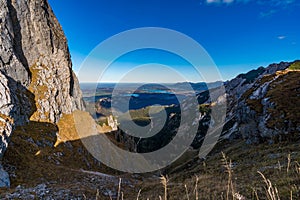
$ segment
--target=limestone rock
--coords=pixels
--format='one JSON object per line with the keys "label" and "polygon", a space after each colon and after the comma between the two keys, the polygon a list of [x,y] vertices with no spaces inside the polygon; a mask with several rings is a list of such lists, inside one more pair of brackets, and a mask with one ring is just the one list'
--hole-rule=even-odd
{"label": "limestone rock", "polygon": [[8,143],[8,139],[12,132],[15,125],[21,125],[28,121],[29,118],[35,110],[35,105],[33,101],[34,96],[25,88],[20,84],[12,79],[6,76],[0,71],[0,158],[2,157],[3,153],[7,147]]}
{"label": "limestone rock", "polygon": [[0,33],[1,31],[0,40],[0,70],[15,80],[20,82],[24,85],[29,85],[30,81],[29,65],[27,60],[25,57],[22,44],[22,40],[21,26],[18,18],[16,9],[13,6],[11,0],[0,0]]}
{"label": "limestone rock", "polygon": [[115,120],[111,114],[107,119],[108,123],[108,126],[111,127],[112,131],[117,131],[118,129],[118,123],[116,118]]}
{"label": "limestone rock", "polygon": [[6,125],[1,127],[1,135],[2,139],[1,146],[7,146],[7,139],[10,135],[14,125],[21,125],[27,122],[29,119],[38,121],[57,122],[63,114],[69,114],[78,109],[84,109],[81,93],[78,81],[72,70],[72,65],[66,39],[61,27],[48,4],[46,0],[27,1],[25,0],[1,0],[0,15],[0,29],[1,33],[0,38],[0,78],[1,83],[0,88],[0,112],[3,116],[1,121],[5,121],[7,117],[13,120],[15,123],[1,122]]}
{"label": "limestone rock", "polygon": [[[236,78],[226,83],[226,87],[228,104],[226,123],[227,130],[224,131],[229,138],[228,133],[233,133],[246,140],[248,144],[259,143],[265,141],[272,143],[276,140],[281,140],[285,135],[289,134],[294,137],[293,135],[297,135],[296,127],[298,127],[297,122],[291,120],[292,117],[286,118],[281,118],[282,124],[280,128],[276,123],[270,123],[270,119],[277,120],[276,115],[281,112],[292,113],[287,110],[281,110],[277,108],[278,106],[270,96],[270,91],[283,90],[281,84],[286,84],[294,88],[300,87],[296,85],[295,86],[297,74],[290,75],[287,69],[292,63],[284,62],[277,64],[270,64],[266,69],[259,68],[258,70],[254,70],[250,73],[240,75]],[[299,88],[294,90],[293,94],[288,94],[289,89],[286,89],[286,98],[299,95],[297,91],[299,92]],[[290,108],[287,106],[283,109],[296,109],[292,104]],[[252,75],[256,73],[256,77]],[[249,77],[251,77],[251,81],[249,81]],[[294,105],[298,105],[295,101]]]}
{"label": "limestone rock", "polygon": [[13,128],[13,121],[11,118],[11,112],[13,108],[11,95],[10,90],[8,86],[8,81],[4,75],[0,72],[0,106],[1,104],[0,111],[0,159],[8,145],[8,139],[12,132]]}
{"label": "limestone rock", "polygon": [[10,187],[10,183],[9,176],[7,172],[3,170],[2,166],[0,164],[0,188],[6,187]]}
{"label": "limestone rock", "polygon": [[77,109],[83,109],[83,103],[81,99],[81,93],[77,79],[72,70],[72,65],[66,39],[62,29],[47,1],[45,0],[28,1],[24,0],[15,1],[11,0],[1,0],[0,21],[1,36],[0,39],[0,68],[5,74],[30,90],[35,96],[37,111],[32,117],[33,120],[47,121],[52,122],[58,122],[63,113],[69,114]]}
{"label": "limestone rock", "polygon": [[62,29],[47,1],[48,0],[36,0],[32,1],[24,0],[0,0],[0,102],[0,159],[8,145],[10,135],[16,126],[23,125],[30,120],[57,123],[64,114],[70,114],[76,110],[83,110],[84,107],[78,81],[72,70],[72,64],[66,38]]}

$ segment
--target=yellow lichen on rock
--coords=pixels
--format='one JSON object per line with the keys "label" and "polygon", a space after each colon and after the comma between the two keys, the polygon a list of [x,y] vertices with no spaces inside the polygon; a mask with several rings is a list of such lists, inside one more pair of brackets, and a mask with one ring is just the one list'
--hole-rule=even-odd
{"label": "yellow lichen on rock", "polygon": [[8,122],[12,124],[14,123],[14,120],[9,117],[5,115],[0,113],[0,127],[5,128],[7,124],[6,122]]}
{"label": "yellow lichen on rock", "polygon": [[29,89],[29,91],[33,93],[35,97],[35,104],[37,109],[32,115],[30,118],[30,120],[34,121],[47,122],[51,122],[49,115],[49,112],[45,111],[43,111],[41,105],[40,106],[40,101],[42,101],[46,99],[47,98],[46,94],[48,93],[48,86],[44,83],[40,81],[40,73],[41,69],[46,68],[45,66],[40,66],[37,64],[33,65],[35,66],[30,67],[31,77],[31,82],[28,89]]}

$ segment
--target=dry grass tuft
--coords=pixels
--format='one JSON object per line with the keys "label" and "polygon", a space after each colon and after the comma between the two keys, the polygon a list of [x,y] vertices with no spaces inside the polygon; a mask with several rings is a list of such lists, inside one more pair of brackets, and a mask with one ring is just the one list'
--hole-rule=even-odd
{"label": "dry grass tuft", "polygon": [[168,192],[167,194],[168,190],[168,187],[167,189],[168,185],[168,177],[163,175],[160,177],[161,184],[163,185],[164,191],[164,200],[167,200]]}
{"label": "dry grass tuft", "polygon": [[199,178],[200,177],[196,176],[196,180],[194,192],[195,194],[195,199],[198,200],[199,199],[198,188],[198,184]]}
{"label": "dry grass tuft", "polygon": [[228,160],[225,154],[222,151],[222,161],[223,165],[225,168],[228,175],[227,190],[226,195],[226,199],[229,200],[230,193],[231,194],[232,199],[236,199],[235,196],[235,190],[233,184],[232,178],[233,174],[232,166],[232,162],[230,159],[228,163]]}
{"label": "dry grass tuft", "polygon": [[264,181],[264,182],[266,185],[265,189],[267,198],[269,199],[267,200],[280,200],[279,193],[278,194],[278,189],[275,187],[273,187],[272,182],[264,176],[264,174],[259,171],[258,172],[262,177]]}
{"label": "dry grass tuft", "polygon": [[140,200],[139,199],[141,193],[141,189],[140,189],[137,195],[137,196],[136,200]]}

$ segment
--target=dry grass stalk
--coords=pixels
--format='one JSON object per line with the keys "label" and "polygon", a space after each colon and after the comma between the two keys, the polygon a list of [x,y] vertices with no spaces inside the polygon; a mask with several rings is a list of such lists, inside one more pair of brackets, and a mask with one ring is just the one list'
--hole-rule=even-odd
{"label": "dry grass stalk", "polygon": [[137,198],[136,200],[139,200],[140,195],[141,191],[141,188],[138,193]]}
{"label": "dry grass stalk", "polygon": [[287,169],[287,173],[289,173],[289,171],[291,160],[291,156],[292,155],[288,154],[288,160]]}
{"label": "dry grass stalk", "polygon": [[266,185],[266,189],[265,187],[266,193],[268,200],[280,200],[279,194],[277,188],[272,185],[271,181],[264,176],[263,173],[262,174],[259,170],[258,172],[262,177]]}
{"label": "dry grass stalk", "polygon": [[235,199],[235,194],[236,194],[233,186],[232,175],[232,163],[230,159],[229,163],[226,156],[222,151],[222,157],[223,157],[222,159],[223,165],[226,169],[226,171],[228,174],[227,191],[226,195],[226,199],[229,200],[230,192],[231,192],[232,199]]}
{"label": "dry grass stalk", "polygon": [[187,185],[185,183],[184,187],[185,185],[186,197],[187,195],[187,200],[189,200],[189,195]]}
{"label": "dry grass stalk", "polygon": [[162,186],[163,184],[164,190],[164,200],[167,200],[167,192],[168,178],[167,176],[163,176],[163,174],[160,178]]}
{"label": "dry grass stalk", "polygon": [[117,200],[120,200],[121,188],[121,184],[122,180],[120,177],[119,180],[118,191]]}
{"label": "dry grass stalk", "polygon": [[256,200],[259,200],[258,193],[257,195],[257,191],[254,187],[253,190],[253,192],[255,196]]}
{"label": "dry grass stalk", "polygon": [[101,198],[100,199],[99,189],[97,189],[96,196],[96,200],[100,200]]}
{"label": "dry grass stalk", "polygon": [[297,174],[300,175],[300,165],[296,160],[295,162],[296,164],[295,169]]}
{"label": "dry grass stalk", "polygon": [[195,194],[195,199],[198,200],[199,199],[198,190],[198,184],[199,178],[200,177],[196,176],[196,180],[194,192]]}
{"label": "dry grass stalk", "polygon": [[281,171],[282,167],[280,161],[278,161],[278,168],[281,173]]}

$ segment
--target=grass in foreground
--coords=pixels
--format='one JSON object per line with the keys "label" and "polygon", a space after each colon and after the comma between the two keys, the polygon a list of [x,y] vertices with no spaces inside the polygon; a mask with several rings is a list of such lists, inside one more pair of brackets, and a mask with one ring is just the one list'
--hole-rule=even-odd
{"label": "grass in foreground", "polygon": [[[276,181],[274,176],[270,179],[261,171],[256,172],[257,183],[255,187],[252,187],[251,195],[239,192],[239,180],[237,176],[234,172],[234,163],[222,152],[222,157],[220,162],[223,169],[222,182],[223,186],[218,183],[212,188],[215,192],[205,193],[205,186],[202,185],[208,182],[202,179],[202,175],[196,175],[190,178],[188,182],[177,184],[169,179],[167,175],[162,175],[158,180],[159,185],[156,186],[147,192],[147,188],[140,189],[136,196],[137,197],[132,196],[125,198],[126,191],[122,191],[121,184],[122,180],[120,179],[117,197],[116,198],[117,200],[132,199],[140,200],[145,199],[151,199],[168,200],[175,199],[181,200],[185,199],[188,200],[211,199],[234,200],[244,200],[248,199],[263,200],[263,199],[272,200],[288,199],[293,200],[299,199],[300,187],[299,189],[300,166],[298,162],[291,160],[291,155],[288,153],[286,165],[272,170],[282,178]],[[288,193],[280,193],[282,190],[280,185],[282,180],[286,181],[285,184],[290,189]],[[223,190],[220,194],[214,193],[221,189]],[[297,179],[298,183],[293,183],[292,179]],[[97,195],[96,200],[101,200]],[[152,192],[149,198],[149,191]],[[179,187],[180,191],[175,191]],[[110,199],[114,199],[111,196]]]}
{"label": "grass in foreground", "polygon": [[214,150],[214,152],[205,160],[201,161],[196,158],[176,168],[160,171],[165,175],[163,179],[156,178],[145,179],[141,185],[135,186],[141,189],[137,198],[137,193],[130,194],[123,190],[123,199],[137,199],[142,200],[153,199],[161,199],[174,200],[210,199],[239,200],[249,199],[260,200],[266,199],[270,200],[289,199],[300,200],[300,166],[298,162],[300,158],[299,145],[298,143],[291,144],[285,143],[269,145],[263,144],[256,146],[245,145],[244,141],[240,141],[233,145],[225,142]]}

